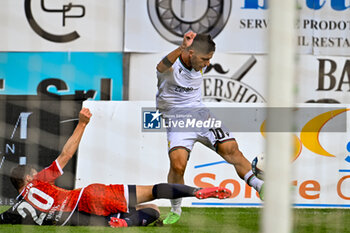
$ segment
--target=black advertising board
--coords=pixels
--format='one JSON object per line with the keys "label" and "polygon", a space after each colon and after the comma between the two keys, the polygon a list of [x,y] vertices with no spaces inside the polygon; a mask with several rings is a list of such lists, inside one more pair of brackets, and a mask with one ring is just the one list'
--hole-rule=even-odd
{"label": "black advertising board", "polygon": [[[12,204],[17,195],[17,192],[10,182],[9,174],[12,168],[20,163],[23,164],[33,164],[38,170],[50,165],[56,159],[68,138],[72,133],[78,121],[78,115],[81,108],[83,99],[75,98],[79,96],[70,96],[70,99],[65,96],[5,96],[0,96],[0,123],[1,127],[0,134],[0,205],[7,205]],[[64,175],[57,180],[55,184],[60,187],[69,189],[74,188],[76,161],[75,155],[64,169]]]}

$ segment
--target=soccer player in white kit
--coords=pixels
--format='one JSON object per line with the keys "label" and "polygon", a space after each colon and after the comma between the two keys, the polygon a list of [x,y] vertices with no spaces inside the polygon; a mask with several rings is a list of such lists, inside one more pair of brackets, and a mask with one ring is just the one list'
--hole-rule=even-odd
{"label": "soccer player in white kit", "polygon": [[[182,45],[170,53],[161,60],[157,66],[158,90],[156,97],[157,108],[168,123],[167,116],[174,116],[178,108],[181,112],[181,115],[186,115],[186,108],[191,116],[192,110],[205,107],[201,99],[201,88],[203,77],[203,73],[208,65],[215,51],[215,44],[210,35],[198,34],[190,31],[184,35]],[[263,181],[257,178],[253,173],[251,169],[251,163],[246,159],[238,148],[238,144],[231,134],[222,127],[184,132],[179,132],[171,127],[167,129],[168,150],[170,161],[170,169],[168,175],[168,182],[173,183],[184,184],[184,174],[189,156],[195,142],[199,141],[209,148],[217,152],[221,157],[234,166],[240,178],[244,179],[246,183],[259,192],[261,200],[263,197]],[[170,212],[163,222],[165,224],[172,224],[176,222],[180,219],[181,211],[181,198],[171,200],[172,207]],[[211,116],[208,110],[204,117],[206,119]]]}

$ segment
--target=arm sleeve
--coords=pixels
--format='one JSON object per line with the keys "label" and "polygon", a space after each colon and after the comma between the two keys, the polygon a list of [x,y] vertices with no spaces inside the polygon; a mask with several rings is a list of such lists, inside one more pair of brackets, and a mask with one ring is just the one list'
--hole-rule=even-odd
{"label": "arm sleeve", "polygon": [[38,180],[47,182],[52,183],[59,177],[64,173],[56,159],[50,166],[44,169],[37,174],[37,175],[33,178]]}

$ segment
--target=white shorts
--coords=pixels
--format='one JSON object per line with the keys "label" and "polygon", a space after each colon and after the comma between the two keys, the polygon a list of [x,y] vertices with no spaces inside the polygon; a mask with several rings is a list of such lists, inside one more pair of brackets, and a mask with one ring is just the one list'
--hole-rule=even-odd
{"label": "white shorts", "polygon": [[231,140],[235,140],[231,133],[221,128],[213,128],[206,131],[198,132],[175,132],[167,131],[168,153],[172,151],[177,149],[182,148],[186,150],[190,153],[192,150],[195,142],[199,142],[216,152],[218,143],[222,143]]}
{"label": "white shorts", "polygon": [[[235,140],[227,128],[223,125],[221,121],[216,118],[207,108],[203,107],[199,107],[197,108],[175,108],[163,113],[162,117],[164,117],[167,127],[168,152],[181,148],[185,149],[189,152],[191,152],[195,143],[195,142],[199,142],[211,149],[216,151],[217,144],[230,140]],[[198,127],[193,127],[197,121],[197,123],[201,121],[202,125]],[[181,120],[184,126],[188,123],[186,127],[181,128],[179,123]],[[204,122],[208,125],[206,127]],[[178,122],[177,126],[174,125]],[[189,123],[192,122],[192,125]],[[215,123],[219,123],[218,125]]]}

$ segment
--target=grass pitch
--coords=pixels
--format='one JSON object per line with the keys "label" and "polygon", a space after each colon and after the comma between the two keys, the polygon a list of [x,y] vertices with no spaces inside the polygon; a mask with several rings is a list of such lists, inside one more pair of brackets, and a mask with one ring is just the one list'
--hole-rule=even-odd
{"label": "grass pitch", "polygon": [[[0,233],[67,233],[98,233],[121,232],[133,233],[140,232],[167,232],[176,233],[201,232],[205,233],[216,232],[221,232],[226,233],[231,232],[236,233],[258,233],[260,228],[260,216],[263,209],[257,208],[184,208],[181,219],[178,223],[172,225],[162,226],[135,227],[115,229],[104,227],[72,227],[42,226],[5,225],[0,226]],[[346,209],[294,209],[293,230],[294,233],[350,233],[350,210]],[[161,208],[163,219],[170,208]],[[0,212],[4,211],[9,207],[0,207]]]}

